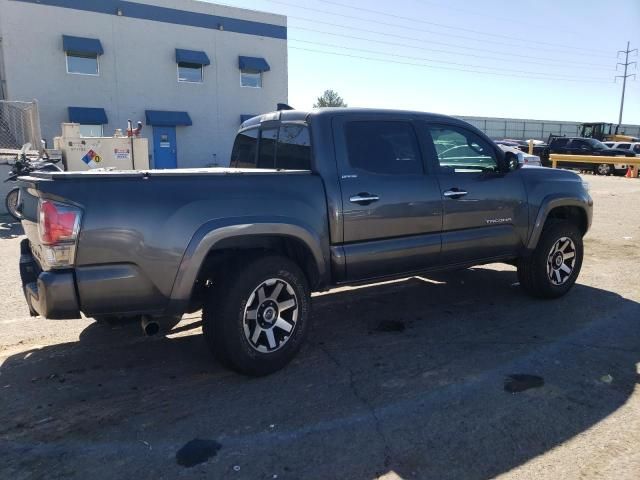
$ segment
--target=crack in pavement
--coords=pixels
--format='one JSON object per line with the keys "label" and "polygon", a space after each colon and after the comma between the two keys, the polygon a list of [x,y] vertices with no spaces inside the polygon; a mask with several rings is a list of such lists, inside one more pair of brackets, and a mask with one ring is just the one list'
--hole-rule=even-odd
{"label": "crack in pavement", "polygon": [[346,369],[349,375],[349,388],[357,400],[368,409],[374,422],[375,429],[382,443],[384,454],[384,470],[375,473],[377,477],[382,475],[387,471],[391,464],[392,460],[392,451],[387,437],[382,427],[382,423],[377,413],[375,408],[370,402],[367,397],[360,392],[356,385],[353,371],[350,367],[345,365],[334,355],[327,348],[322,345],[310,342],[312,346],[316,347],[328,357],[332,363],[341,369]]}

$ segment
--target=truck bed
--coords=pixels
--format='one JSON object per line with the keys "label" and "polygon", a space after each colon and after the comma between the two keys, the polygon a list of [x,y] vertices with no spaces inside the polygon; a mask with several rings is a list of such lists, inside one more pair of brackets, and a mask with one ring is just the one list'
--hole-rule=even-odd
{"label": "truck bed", "polygon": [[[47,198],[72,204],[81,208],[83,212],[74,269],[81,310],[89,316],[113,310],[113,305],[104,305],[105,292],[115,288],[121,301],[118,313],[131,313],[141,309],[163,311],[170,299],[179,268],[193,238],[214,225],[219,228],[231,225],[237,230],[257,222],[289,223],[311,232],[319,232],[328,248],[329,242],[326,199],[322,178],[307,171],[249,170],[222,168],[134,171],[104,171],[37,173],[22,178],[22,199],[23,225],[35,257],[39,258],[40,241],[37,224],[38,198]],[[283,176],[291,177],[286,181],[281,181]]]}

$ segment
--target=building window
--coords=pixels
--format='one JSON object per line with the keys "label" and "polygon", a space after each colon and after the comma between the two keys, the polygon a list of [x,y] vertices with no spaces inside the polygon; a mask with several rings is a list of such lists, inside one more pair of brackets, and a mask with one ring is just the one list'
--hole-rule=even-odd
{"label": "building window", "polygon": [[199,64],[181,62],[177,64],[178,66],[178,82],[203,83],[203,67]]}
{"label": "building window", "polygon": [[258,88],[262,88],[262,72],[258,71],[246,70],[241,70],[241,87]]}
{"label": "building window", "polygon": [[89,54],[73,53],[67,52],[66,55],[67,73],[73,74],[92,75],[96,76],[99,75],[99,69],[98,54]]}
{"label": "building window", "polygon": [[80,124],[79,128],[81,137],[103,137],[103,125],[96,125]]}

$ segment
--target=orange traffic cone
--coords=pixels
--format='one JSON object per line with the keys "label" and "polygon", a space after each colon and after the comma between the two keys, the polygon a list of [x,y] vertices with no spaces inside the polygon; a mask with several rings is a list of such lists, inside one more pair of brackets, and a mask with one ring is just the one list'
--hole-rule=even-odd
{"label": "orange traffic cone", "polygon": [[631,168],[629,165],[626,173],[625,176],[627,178],[631,178],[633,177],[633,173]]}

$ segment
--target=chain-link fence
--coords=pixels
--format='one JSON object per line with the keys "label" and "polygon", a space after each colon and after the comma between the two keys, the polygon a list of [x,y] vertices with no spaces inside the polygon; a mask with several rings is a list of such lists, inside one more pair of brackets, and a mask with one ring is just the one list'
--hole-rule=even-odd
{"label": "chain-link fence", "polygon": [[20,149],[25,143],[31,143],[33,149],[38,151],[41,147],[40,143],[41,139],[40,122],[37,102],[0,101],[0,150],[11,150]]}
{"label": "chain-link fence", "polygon": [[[558,122],[535,120],[490,118],[459,116],[459,118],[477,127],[493,139],[505,139],[505,138],[522,140],[535,139],[547,141],[549,135],[580,136],[580,123],[576,122]],[[622,124],[618,133],[634,136],[640,136],[640,126],[636,125],[626,125]]]}

